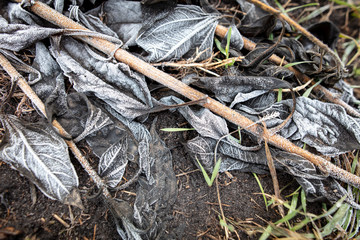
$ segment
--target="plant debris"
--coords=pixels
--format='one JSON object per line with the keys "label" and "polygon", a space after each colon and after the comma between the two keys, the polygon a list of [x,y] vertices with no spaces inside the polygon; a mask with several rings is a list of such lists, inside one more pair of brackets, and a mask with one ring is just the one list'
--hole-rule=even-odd
{"label": "plant debris", "polygon": [[[100,201],[110,210],[118,237],[125,239],[161,239],[172,234],[165,231],[175,203],[179,197],[171,150],[161,139],[156,130],[156,113],[170,109],[170,115],[177,110],[197,133],[183,143],[195,166],[213,174],[221,213],[220,222],[227,239],[234,230],[232,220],[225,218],[219,190],[218,172],[238,171],[272,175],[277,201],[282,202],[277,177],[280,172],[289,174],[298,182],[306,196],[302,207],[306,214],[305,201],[327,201],[336,206],[345,202],[347,207],[336,207],[344,212],[360,209],[359,200],[352,190],[360,187],[360,179],[354,168],[350,171],[350,162],[339,164],[339,159],[360,148],[360,119],[348,113],[350,109],[358,114],[354,107],[358,103],[353,91],[345,80],[349,74],[334,51],[340,31],[331,21],[320,22],[309,27],[309,33],[283,13],[270,7],[266,1],[248,1],[238,0],[228,4],[236,6],[235,15],[225,14],[206,0],[196,4],[179,4],[175,1],[117,1],[113,0],[73,1],[58,0],[47,3],[58,12],[51,14],[41,12],[48,7],[39,1],[22,1],[0,3],[0,65],[11,78],[11,89],[1,108],[0,117],[4,132],[0,147],[0,158],[37,186],[47,197],[83,209],[78,173],[70,159],[69,147],[98,189]],[[13,104],[15,84],[18,84],[32,102],[41,119],[35,122],[26,121],[24,116],[17,117],[8,105]],[[317,84],[325,84],[334,102],[324,102],[318,94]],[[150,79],[163,83],[171,89],[193,100],[187,103],[172,91],[162,91]],[[318,82],[300,95],[299,80]],[[0,236],[19,235],[19,231],[7,232],[0,222]],[[25,50],[36,56],[26,64],[21,58]],[[71,225],[55,214],[67,229],[71,229],[74,223],[70,207]],[[332,222],[323,231],[324,236],[330,235],[336,223]],[[272,64],[275,54],[282,57],[281,63]],[[85,152],[97,159],[89,163],[84,156]],[[122,198],[118,193],[125,191],[134,198]],[[278,205],[283,218],[287,217],[283,205]],[[170,74],[180,76],[182,81],[175,80]],[[295,38],[296,30],[304,35]],[[215,34],[223,36],[221,41],[215,38]],[[79,151],[76,145],[82,146],[86,151]],[[214,174],[215,163],[220,165]],[[338,211],[334,218],[341,218]],[[161,71],[152,66],[160,66]],[[58,13],[68,16],[72,21]]]}

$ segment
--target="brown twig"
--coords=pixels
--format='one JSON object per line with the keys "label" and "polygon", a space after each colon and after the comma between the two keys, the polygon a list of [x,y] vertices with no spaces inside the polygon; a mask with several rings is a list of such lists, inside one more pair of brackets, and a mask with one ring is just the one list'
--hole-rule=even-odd
{"label": "brown twig", "polygon": [[56,214],[53,214],[53,217],[58,221],[64,226],[67,228],[70,228],[70,225],[64,221],[61,217]]}
{"label": "brown twig", "polygon": [[[338,167],[319,156],[313,154],[297,146],[288,140],[276,134],[268,134],[264,133],[263,128],[234,110],[227,107],[219,102],[192,88],[164,72],[154,67],[126,51],[122,49],[118,49],[117,45],[106,40],[94,37],[79,36],[77,38],[82,40],[92,46],[105,53],[110,55],[114,53],[116,59],[128,65],[133,69],[162,84],[167,87],[192,100],[196,100],[206,98],[207,102],[203,106],[233,123],[245,129],[256,136],[265,138],[269,144],[289,152],[300,155],[311,162],[330,176],[334,178],[354,186],[360,189],[360,177],[354,175]],[[52,23],[63,28],[72,29],[89,30],[56,11],[45,4],[37,1],[29,8],[32,12]],[[19,3],[22,0],[14,0]]]}
{"label": "brown twig", "polygon": [[[339,105],[345,108],[345,110],[351,115],[360,118],[360,113],[352,107],[337,97],[331,92],[324,87],[320,85],[317,85],[313,90],[319,93],[324,96],[325,99],[331,102]],[[295,68],[293,67],[288,67],[288,69],[292,71],[298,79],[304,83],[306,83],[311,80],[308,76],[302,73]],[[281,65],[285,65],[289,63],[278,56],[274,54],[270,56],[269,60],[276,64]],[[244,48],[250,51],[256,48],[256,44],[249,39],[243,36],[244,44]],[[223,26],[219,25],[218,25],[215,32],[218,36],[223,38],[225,37],[228,30],[229,29]]]}
{"label": "brown twig", "polygon": [[[266,139],[264,143],[265,147],[265,150],[266,154],[267,162],[272,180],[274,189],[275,196],[279,199],[281,199],[280,190],[277,175],[276,170],[273,159],[271,154],[270,149],[268,145]],[[281,216],[284,217],[285,215],[283,205],[278,205],[278,208]],[[267,133],[268,133],[268,131],[265,122],[261,122],[264,126],[264,132]]]}
{"label": "brown twig", "polygon": [[[9,75],[13,79],[17,79],[17,84],[25,94],[33,103],[43,115],[45,118],[46,116],[45,105],[41,100],[31,88],[26,81],[11,64],[1,53],[0,56],[0,65]],[[90,165],[88,161],[82,154],[73,141],[65,141],[75,156],[86,171],[97,185],[102,191],[105,197],[107,198],[111,197],[107,189],[105,184],[96,172]],[[54,127],[58,130],[61,135],[67,135],[65,130],[58,121],[54,120],[52,123]]]}

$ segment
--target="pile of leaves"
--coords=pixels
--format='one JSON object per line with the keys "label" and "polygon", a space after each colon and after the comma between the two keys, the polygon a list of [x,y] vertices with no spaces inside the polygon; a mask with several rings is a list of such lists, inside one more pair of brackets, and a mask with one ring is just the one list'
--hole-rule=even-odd
{"label": "pile of leaves", "polygon": [[[156,100],[153,93],[160,88],[146,76],[115,60],[113,55],[107,56],[77,38],[84,36],[105,39],[132,53],[141,59],[181,78],[182,82],[200,90],[267,129],[272,134],[278,134],[299,146],[309,148],[312,152],[337,160],[340,155],[360,148],[360,118],[349,114],[342,106],[320,100],[322,96],[311,93],[312,87],[303,95],[286,93],[286,89],[296,89],[299,84],[297,75],[286,66],[275,64],[269,60],[272,54],[277,54],[303,74],[326,86],[347,104],[354,107],[357,102],[351,87],[344,81],[347,72],[337,58],[305,37],[295,38],[292,26],[249,2],[238,0],[230,3],[239,9],[237,14],[230,17],[221,13],[210,2],[202,1],[198,4],[181,4],[174,1],[89,1],[67,1],[55,0],[48,5],[86,27],[91,31],[61,29],[30,12],[31,1],[20,4],[7,1],[0,2],[0,53],[19,71],[26,77],[27,82],[45,105],[45,113],[35,105],[40,115],[38,122],[30,122],[11,114],[11,110],[5,102],[10,100],[18,80],[12,76],[11,83],[3,92],[0,119],[5,132],[0,147],[0,158],[29,179],[49,198],[82,208],[78,176],[70,159],[67,142],[86,144],[93,154],[99,158],[96,171],[88,170],[114,217],[118,234],[123,239],[156,239],[164,236],[167,218],[177,197],[177,187],[170,151],[152,127],[148,129],[144,124],[150,114],[160,111],[178,111],[196,131],[198,136],[186,142],[186,148],[197,166],[208,172],[213,172],[215,163],[220,159],[219,173],[234,170],[264,174],[273,170],[268,162],[271,155],[274,169],[291,174],[305,191],[308,201],[328,200],[331,204],[343,199],[351,208],[360,209],[359,204],[349,189],[336,179],[324,173],[322,169],[301,156],[268,145],[263,140],[201,106],[186,106],[185,100],[171,94]],[[326,34],[316,36],[330,47],[335,47],[340,30],[330,22],[321,22],[308,29],[316,33],[319,28],[329,28]],[[131,204],[121,199],[111,197],[110,193],[136,185],[136,200]],[[31,64],[25,63],[17,56],[26,50],[35,56]],[[219,25],[228,26],[228,31],[221,41],[214,37]],[[256,44],[255,49],[246,49],[247,41],[244,37],[252,39]],[[136,169],[127,181],[122,178],[129,168]],[[66,131],[60,131],[52,126],[55,119]],[[82,163],[85,170],[93,168]]]}

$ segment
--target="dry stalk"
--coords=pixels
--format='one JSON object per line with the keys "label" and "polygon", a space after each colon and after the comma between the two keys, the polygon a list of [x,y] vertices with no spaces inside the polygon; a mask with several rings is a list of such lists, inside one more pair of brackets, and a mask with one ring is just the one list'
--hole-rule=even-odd
{"label": "dry stalk", "polygon": [[[267,162],[272,180],[274,189],[275,196],[279,199],[281,199],[279,184],[277,176],[276,170],[273,159],[271,154],[270,149],[268,145],[266,140],[265,139],[264,145],[266,154]],[[278,205],[278,208],[281,216],[283,217],[285,216],[285,212],[283,206],[284,205]],[[264,130],[267,134],[268,132],[265,122],[262,122],[264,129]]]}
{"label": "dry stalk", "polygon": [[240,57],[234,57],[226,59],[224,59],[218,62],[199,62],[201,63],[193,62],[182,61],[176,62],[170,62],[154,63],[150,65],[154,66],[163,66],[179,68],[189,68],[193,67],[198,68],[203,68],[209,70],[216,69],[235,62],[240,62],[244,57],[242,56],[238,56]]}
{"label": "dry stalk", "polygon": [[[351,115],[360,118],[360,113],[352,107],[336,96],[331,92],[324,87],[320,85],[316,85],[318,86],[314,87],[313,91],[320,93],[324,96],[324,98],[330,102],[337,104],[341,106]],[[304,83],[311,81],[310,77],[309,77],[303,73],[302,73],[295,68],[293,67],[288,67],[288,69],[292,71],[298,79]],[[278,56],[274,54],[270,56],[269,60],[276,64],[281,65],[285,65],[289,63]],[[250,51],[256,48],[256,43],[253,42],[249,39],[243,36],[244,44],[244,48]],[[228,30],[228,28],[224,27],[225,26],[218,25],[215,32],[218,36],[223,38],[225,37]],[[312,83],[313,86],[316,83]]]}
{"label": "dry stalk", "polygon": [[[301,156],[311,162],[328,175],[334,178],[356,187],[360,189],[360,177],[357,176],[338,167],[321,157],[311,153],[297,146],[288,140],[276,134],[264,133],[263,128],[244,116],[202,93],[192,88],[164,72],[154,67],[124,50],[117,47],[117,45],[106,40],[94,37],[79,36],[77,38],[82,40],[90,45],[107,54],[111,55],[115,52],[114,57],[119,61],[129,65],[132,69],[141,73],[167,87],[192,100],[206,99],[207,101],[203,106],[233,123],[243,128],[247,128],[247,131],[265,140],[270,144],[284,150]],[[77,29],[89,31],[89,30],[46,5],[36,0],[30,8],[33,13],[58,26],[67,29]],[[19,3],[22,0],[14,0]]]}
{"label": "dry stalk", "polygon": [[[25,94],[45,117],[46,117],[45,105],[28,84],[24,78],[11,64],[1,53],[0,55],[0,65],[8,74],[12,79],[17,79],[17,84]],[[77,147],[73,141],[65,141],[71,150],[82,166],[90,176],[95,183],[96,183],[98,188],[102,190],[103,195],[107,198],[112,197],[108,191],[106,186],[95,170],[91,167],[88,161]],[[54,127],[58,130],[60,134],[64,136],[68,135],[65,130],[58,121],[54,120],[52,123]]]}

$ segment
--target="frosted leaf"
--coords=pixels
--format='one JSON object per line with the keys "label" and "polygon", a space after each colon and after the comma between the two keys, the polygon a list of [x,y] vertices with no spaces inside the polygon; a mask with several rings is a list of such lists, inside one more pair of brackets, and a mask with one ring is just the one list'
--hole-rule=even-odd
{"label": "frosted leaf", "polygon": [[154,23],[150,27],[140,34],[136,41],[136,43],[149,53],[148,60],[152,62],[167,61],[181,58],[185,55],[190,56],[195,53],[196,49],[200,52],[205,51],[198,60],[207,59],[211,53],[213,45],[213,40],[215,29],[218,23],[219,16],[217,15],[204,13],[199,6],[186,5],[178,5],[170,14]]}
{"label": "frosted leaf", "polygon": [[41,122],[35,123],[25,123],[14,116],[10,115],[1,118],[7,132],[3,144],[0,148],[0,155],[1,159],[19,171],[23,175],[31,181],[47,196],[52,199],[56,199],[62,202],[73,204],[73,202],[67,198],[78,185],[78,178],[74,168],[70,160],[67,146],[63,139],[58,136],[47,124]]}

